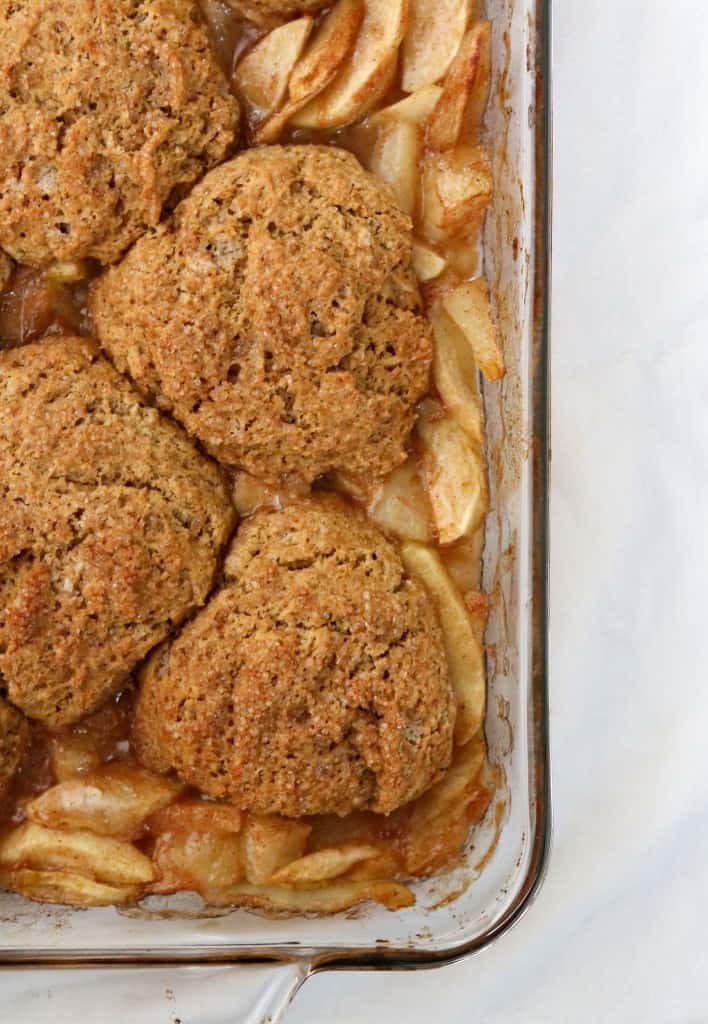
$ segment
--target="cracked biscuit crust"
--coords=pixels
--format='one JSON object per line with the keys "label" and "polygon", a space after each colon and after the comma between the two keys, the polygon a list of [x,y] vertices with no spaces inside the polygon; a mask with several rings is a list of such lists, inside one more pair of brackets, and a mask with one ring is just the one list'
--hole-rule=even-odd
{"label": "cracked biscuit crust", "polygon": [[207,793],[260,813],[274,812],[294,817],[322,813],[344,814],[366,808],[386,814],[424,792],[450,764],[455,710],[439,624],[424,587],[407,576],[395,548],[372,525],[338,499],[321,497],[277,512],[259,513],[243,523],[226,559],[224,585],[181,634],[154,653],[143,671],[134,728],[137,751],[147,765],[163,772],[174,766],[183,779]]}
{"label": "cracked biscuit crust", "polygon": [[147,227],[158,223],[164,204],[177,193],[183,192],[207,169],[225,158],[237,135],[239,108],[215,59],[195,0],[0,0],[0,244],[17,260],[37,267],[53,261],[93,257],[105,263],[114,261]]}
{"label": "cracked biscuit crust", "polygon": [[28,723],[21,714],[6,701],[0,697],[0,799],[5,796],[10,785],[21,764],[30,742],[30,732]]}
{"label": "cracked biscuit crust", "polygon": [[328,146],[273,147],[246,152],[211,172],[179,206],[171,220],[137,242],[123,262],[111,269],[91,288],[90,310],[96,334],[118,366],[174,414],[219,460],[271,481],[291,472],[308,481],[331,470],[373,478],[386,474],[405,457],[404,445],[413,425],[416,404],[428,388],[433,345],[411,264],[412,238],[409,219],[396,208],[391,193],[346,152]]}
{"label": "cracked biscuit crust", "polygon": [[233,525],[233,514],[218,467],[199,454],[179,428],[142,403],[132,387],[98,353],[93,343],[77,338],[59,338],[0,353],[0,686],[24,713],[52,728],[73,722],[96,707],[123,684],[130,670],[177,624],[204,603],[214,579],[219,553]]}

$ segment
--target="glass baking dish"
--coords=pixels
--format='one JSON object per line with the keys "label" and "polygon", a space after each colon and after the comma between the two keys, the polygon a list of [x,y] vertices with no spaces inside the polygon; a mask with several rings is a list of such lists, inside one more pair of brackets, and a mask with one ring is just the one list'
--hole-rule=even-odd
{"label": "glass baking dish", "polygon": [[[154,1021],[158,1003],[175,1004],[174,1019],[197,1021],[183,1006],[194,1007],[200,1022],[277,1021],[300,984],[314,970],[348,967],[431,967],[473,953],[490,942],[517,919],[538,889],[548,854],[550,827],[546,661],[547,610],[549,155],[549,0],[487,0],[487,14],[493,21],[494,82],[487,124],[497,191],[486,225],[485,259],[504,339],[508,374],[502,386],[485,387],[492,510],[488,518],[484,559],[484,582],[493,599],[487,638],[489,686],[486,732],[498,789],[486,817],[470,837],[462,859],[442,875],[415,884],[417,905],[394,914],[376,905],[328,918],[268,918],[246,911],[205,911],[187,896],[156,898],[141,908],[76,910],[34,904],[7,893],[0,894],[0,1004],[4,1020],[14,1020],[30,1007],[33,1024],[60,1019],[60,993],[70,1000],[71,1016],[96,1004],[91,993],[101,991],[102,1020],[113,1021]],[[53,991],[44,1017],[34,995],[44,988]]]}

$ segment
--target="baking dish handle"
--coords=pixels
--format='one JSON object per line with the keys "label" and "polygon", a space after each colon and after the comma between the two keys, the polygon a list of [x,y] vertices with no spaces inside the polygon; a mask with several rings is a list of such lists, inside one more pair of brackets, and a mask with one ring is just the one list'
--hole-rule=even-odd
{"label": "baking dish handle", "polygon": [[279,964],[191,966],[97,967],[32,969],[19,967],[0,969],[0,988],[2,992],[2,1020],[40,1024],[76,1024],[78,1010],[92,1006],[101,1024],[155,1024],[159,1021],[168,1024],[280,1024],[291,1001],[312,970],[308,961],[297,960]]}

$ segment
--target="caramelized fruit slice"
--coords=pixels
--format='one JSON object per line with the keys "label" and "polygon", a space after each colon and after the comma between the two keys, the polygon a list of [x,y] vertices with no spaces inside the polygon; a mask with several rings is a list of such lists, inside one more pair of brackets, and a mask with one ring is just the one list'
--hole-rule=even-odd
{"label": "caramelized fruit slice", "polygon": [[431,148],[442,151],[453,148],[464,138],[473,138],[479,128],[488,102],[491,68],[491,24],[485,21],[477,24],[467,33],[444,81],[442,93],[429,119],[427,141]]}
{"label": "caramelized fruit slice", "polygon": [[410,0],[410,18],[408,31],[402,47],[402,88],[407,92],[412,92],[432,83],[440,81],[446,74],[461,44],[472,14],[472,0]]}
{"label": "caramelized fruit slice", "polygon": [[328,87],[304,107],[291,121],[295,126],[314,129],[328,129],[352,123],[367,114],[386,93],[395,73],[399,45],[405,34],[407,23],[407,0],[367,0],[363,20],[352,55]]}
{"label": "caramelized fruit slice", "polygon": [[313,19],[307,15],[275,29],[258,42],[239,63],[233,78],[235,91],[248,108],[251,116],[256,121],[262,121],[280,107],[285,97],[291,74],[304,48],[313,26]]}
{"label": "caramelized fruit slice", "polygon": [[476,363],[486,378],[493,381],[498,380],[505,375],[505,364],[497,327],[493,319],[487,283],[481,278],[474,281],[463,283],[444,298],[443,303],[446,310],[462,331],[469,344]]}
{"label": "caramelized fruit slice", "polygon": [[468,743],[478,731],[483,721],[486,693],[483,649],[463,599],[452,582],[438,554],[427,546],[410,543],[404,545],[401,552],[404,563],[411,574],[419,578],[429,592],[437,608],[442,628],[451,682],[456,695],[458,707],[455,729],[455,740],[458,746]]}
{"label": "caramelized fruit slice", "polygon": [[468,436],[455,418],[444,412],[440,405],[431,399],[423,403],[418,423],[418,431],[421,441],[423,474],[431,504],[433,520],[439,542],[444,545],[450,544],[470,534],[482,524],[488,507],[485,459],[481,448]]}
{"label": "caramelized fruit slice", "polygon": [[344,874],[357,864],[376,856],[379,852],[377,847],[367,844],[348,844],[340,846],[322,849],[294,861],[274,873],[271,881],[279,885],[295,886],[328,881]]}

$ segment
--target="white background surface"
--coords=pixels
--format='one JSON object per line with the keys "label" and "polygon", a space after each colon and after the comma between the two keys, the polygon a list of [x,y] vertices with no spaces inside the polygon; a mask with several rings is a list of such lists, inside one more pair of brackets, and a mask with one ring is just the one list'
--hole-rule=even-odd
{"label": "white background surface", "polygon": [[708,613],[708,4],[705,0],[557,0],[555,6],[555,199],[553,331],[552,718],[555,842],[548,878],[537,903],[514,931],[477,958],[444,970],[411,974],[332,974],[309,981],[294,1003],[287,1024],[380,1024],[403,1021],[413,1024],[703,1024],[708,1021],[708,684],[706,676]]}
{"label": "white background surface", "polygon": [[[286,1024],[656,1024],[708,1023],[708,941],[704,919],[708,889],[708,684],[706,677],[708,570],[708,2],[704,0],[559,0],[555,5],[555,201],[553,350],[552,719],[555,842],[548,878],[539,900],[517,928],[475,959],[440,971],[399,974],[340,973],[316,977],[297,995]],[[75,1021],[76,996],[69,992],[58,1014],[62,984],[53,976],[51,994],[38,977],[33,998],[14,1002],[8,975],[0,978],[0,1022],[35,1024],[42,1007],[54,1020]],[[223,1001],[216,977],[179,1011],[186,1024],[204,1024]],[[99,976],[82,993],[100,1020],[102,1012]],[[172,1024],[176,1014],[165,1004],[151,1024]]]}

